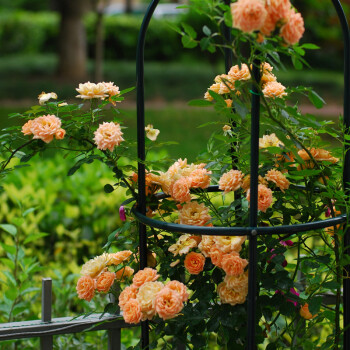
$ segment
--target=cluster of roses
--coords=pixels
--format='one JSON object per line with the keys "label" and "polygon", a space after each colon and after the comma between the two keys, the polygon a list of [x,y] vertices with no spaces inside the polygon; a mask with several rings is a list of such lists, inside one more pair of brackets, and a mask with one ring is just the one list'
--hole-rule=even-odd
{"label": "cluster of roses", "polygon": [[159,175],[148,173],[146,176],[146,184],[148,189],[155,185],[161,186],[163,192],[170,195],[175,200],[180,203],[189,202],[191,199],[190,188],[199,188],[206,189],[210,184],[210,179],[211,171],[205,169],[206,164],[202,163],[197,165],[192,163],[188,164],[186,159],[180,159],[172,165],[166,172],[160,172]]}
{"label": "cluster of roses", "polygon": [[175,317],[180,313],[189,297],[186,286],[181,282],[174,280],[170,281],[165,284],[159,281],[157,281],[159,277],[156,270],[151,268],[146,268],[137,272],[134,276],[133,283],[122,291],[119,297],[119,305],[122,311],[125,322],[136,324],[147,319],[151,320],[156,314],[164,320],[170,319]]}
{"label": "cluster of roses", "polygon": [[[89,301],[94,297],[96,291],[102,293],[108,293],[115,281],[123,281],[127,278],[133,275],[134,271],[131,267],[124,265],[129,259],[132,254],[131,250],[126,250],[115,253],[105,253],[88,261],[82,266],[81,275],[77,283],[76,289],[79,298]],[[109,271],[108,268],[113,268],[116,272]]]}
{"label": "cluster of roses", "polygon": [[[65,135],[66,131],[60,127],[62,123],[61,119],[54,115],[44,115],[28,121],[28,122],[23,125],[22,132],[25,135],[33,135],[33,139],[40,139],[46,143],[48,143],[52,141],[54,137],[57,139],[63,139]],[[114,85],[112,82],[104,82],[96,84],[88,82],[83,84],[79,84],[79,88],[75,89],[80,93],[76,97],[86,100],[99,99],[104,100],[107,98],[114,106],[117,102],[112,97],[120,95],[119,87]],[[94,135],[94,140],[98,149],[103,150],[109,149],[112,152],[115,146],[117,146],[124,140],[122,136],[123,134],[119,124],[112,122],[105,122],[100,124]],[[42,92],[38,97],[40,105],[43,105],[51,99],[57,99],[57,95],[53,92],[49,93]],[[66,103],[59,103],[57,107],[62,107],[68,104]]]}
{"label": "cluster of roses", "polygon": [[289,45],[293,45],[299,42],[305,30],[303,18],[292,5],[289,0],[239,0],[236,2],[231,4],[231,10],[233,22],[233,27],[237,28],[247,33],[258,31],[258,40],[263,41],[265,36],[270,36],[279,30],[279,35],[283,38],[285,43]]}
{"label": "cluster of roses", "polygon": [[[210,258],[212,263],[223,270],[226,275],[224,281],[219,284],[217,288],[217,292],[222,303],[227,303],[232,305],[241,304],[245,302],[248,291],[248,272],[244,270],[248,266],[248,261],[240,257],[239,253],[246,238],[245,236],[210,236],[206,235],[200,236],[193,236],[186,234],[179,237],[176,243],[169,247],[169,251],[175,256],[186,255],[184,261],[184,266],[189,273],[196,275],[201,273],[204,268],[206,258]],[[178,259],[170,265],[174,266],[181,261]],[[189,250],[198,248],[201,253]]]}
{"label": "cluster of roses", "polygon": [[[236,82],[251,82],[251,74],[248,66],[244,63],[240,65],[235,65],[231,67],[227,74],[218,75],[214,78],[215,83],[211,85],[206,93],[205,92],[204,98],[209,101],[214,101],[209,91],[211,91],[224,96],[227,107],[231,108],[233,103],[232,98],[232,92],[234,92],[236,96],[240,96],[241,92],[237,86]],[[272,73],[273,67],[268,63],[266,62],[261,64],[261,89],[265,97],[270,98],[281,98],[287,95],[285,88],[281,83],[277,82],[276,76]]]}

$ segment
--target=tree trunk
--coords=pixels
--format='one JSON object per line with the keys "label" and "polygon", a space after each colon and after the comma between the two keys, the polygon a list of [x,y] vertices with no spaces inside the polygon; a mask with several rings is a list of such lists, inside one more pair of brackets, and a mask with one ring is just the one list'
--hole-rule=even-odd
{"label": "tree trunk", "polygon": [[57,1],[58,9],[61,15],[59,39],[59,57],[58,74],[61,79],[68,80],[79,81],[83,82],[87,77],[87,51],[86,34],[83,22],[83,16],[89,8],[89,2],[86,0],[62,0]]}

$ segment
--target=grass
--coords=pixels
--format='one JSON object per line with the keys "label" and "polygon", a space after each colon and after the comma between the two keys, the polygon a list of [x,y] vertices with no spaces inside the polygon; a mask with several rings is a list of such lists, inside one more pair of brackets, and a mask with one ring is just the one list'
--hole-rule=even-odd
{"label": "grass", "polygon": [[[55,91],[61,99],[71,98],[75,93],[78,82],[66,82],[59,79],[56,75],[57,57],[51,54],[41,55],[14,55],[0,58],[0,96],[4,99],[11,99],[16,101],[20,99],[36,99],[37,95],[43,91]],[[225,72],[223,64],[213,64],[204,60],[200,62],[145,62],[145,97],[149,100],[161,99],[166,101],[187,100],[202,97],[207,88],[212,84],[215,76]],[[297,71],[288,68],[288,71],[281,71],[275,72],[279,79],[285,86],[310,85],[324,97],[337,101],[342,96],[343,86],[343,77],[342,72],[315,70],[309,69],[301,71]],[[134,86],[136,81],[135,62],[125,61],[105,61],[104,66],[104,80],[113,81],[123,89],[127,87]],[[88,79],[92,80],[93,62],[88,62],[89,75]],[[135,93],[131,96],[135,98]]]}
{"label": "grass", "polygon": [[[193,107],[187,108],[184,103],[184,107],[170,106],[165,108],[155,109],[146,109],[146,124],[153,124],[154,127],[160,130],[160,134],[157,140],[159,142],[175,141],[177,144],[166,146],[167,153],[170,157],[175,159],[187,157],[189,161],[194,161],[196,156],[205,149],[208,139],[213,131],[210,127],[206,127],[198,129],[198,125],[217,119],[215,112],[210,108],[197,108]],[[125,126],[129,127],[125,131],[125,139],[136,139],[136,109],[126,109]],[[0,129],[12,125],[16,125],[16,120],[5,117],[10,113],[19,112],[26,110],[23,108],[0,108]]]}

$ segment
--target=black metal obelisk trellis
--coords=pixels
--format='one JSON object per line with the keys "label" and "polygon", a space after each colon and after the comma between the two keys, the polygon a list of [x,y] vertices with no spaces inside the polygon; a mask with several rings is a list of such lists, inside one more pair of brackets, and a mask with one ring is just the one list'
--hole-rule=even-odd
{"label": "black metal obelisk trellis", "polygon": [[[259,133],[260,99],[254,83],[252,88],[251,121],[251,182],[250,187],[251,191],[249,227],[200,227],[162,222],[146,217],[145,172],[145,117],[144,94],[144,50],[146,34],[148,26],[159,0],[152,0],[147,10],[139,33],[136,62],[137,85],[137,118],[138,164],[138,175],[139,197],[137,207],[133,211],[139,223],[140,266],[141,270],[147,266],[147,245],[146,226],[152,227],[175,233],[188,233],[206,235],[231,236],[239,236],[246,235],[249,239],[249,289],[247,302],[248,306],[247,350],[256,350],[255,328],[258,321],[256,317],[257,279],[256,281],[257,261],[257,236],[262,235],[271,235],[302,232],[329,227],[347,222],[347,215],[343,214],[335,218],[301,224],[270,227],[258,227],[257,219],[258,215],[258,177],[259,155]],[[343,9],[339,0],[331,0],[341,23],[344,40],[344,125],[346,134],[350,136],[350,36],[348,24]],[[343,287],[344,337],[343,349],[350,350],[350,299],[350,266],[345,266],[344,271],[344,277]],[[345,149],[343,178],[345,194],[350,196],[350,146],[346,145]],[[142,349],[149,349],[149,331],[148,320],[141,323],[141,338]],[[256,62],[253,66],[253,77],[257,83],[260,79],[260,62]],[[225,61],[226,71],[232,64],[232,52],[225,50]],[[344,247],[350,247],[350,229],[347,229],[343,240]],[[207,190],[211,192],[219,191],[217,186],[210,186]],[[224,32],[226,39],[230,37],[230,31],[228,27]],[[226,4],[231,1],[225,0]]]}

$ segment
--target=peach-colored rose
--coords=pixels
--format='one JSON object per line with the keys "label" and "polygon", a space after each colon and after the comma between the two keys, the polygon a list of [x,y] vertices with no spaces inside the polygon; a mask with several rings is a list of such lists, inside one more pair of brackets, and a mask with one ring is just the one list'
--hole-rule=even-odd
{"label": "peach-colored rose", "polygon": [[[243,180],[241,185],[242,189],[246,192],[250,187],[250,175],[246,175]],[[267,182],[263,177],[259,175],[258,178],[258,183],[263,185],[267,186],[268,183]]]}
{"label": "peach-colored rose", "polygon": [[109,254],[105,253],[103,253],[103,254],[87,261],[82,267],[81,271],[81,275],[88,275],[92,277],[92,278],[96,277],[102,272],[105,270],[109,259]]}
{"label": "peach-colored rose", "polygon": [[126,303],[131,299],[136,299],[137,293],[137,287],[133,285],[127,287],[120,293],[119,298],[119,304],[118,304],[121,309],[122,310],[123,310]]}
{"label": "peach-colored rose", "polygon": [[272,21],[276,23],[281,20],[288,18],[291,7],[291,4],[289,0],[269,0],[266,4],[266,8],[270,16]]}
{"label": "peach-colored rose", "polygon": [[95,143],[98,149],[102,150],[106,150],[108,149],[112,152],[115,146],[117,146],[124,140],[122,136],[123,134],[121,130],[120,125],[113,122],[103,122],[103,124],[100,124],[98,128],[94,133],[95,137],[94,138]]}
{"label": "peach-colored rose", "polygon": [[259,147],[260,149],[270,147],[280,147],[284,146],[283,142],[279,140],[275,133],[273,133],[269,135],[263,135],[263,137],[261,138],[259,138]]}
{"label": "peach-colored rose", "polygon": [[89,276],[90,275],[86,275],[81,277],[80,277],[77,283],[76,290],[80,299],[85,299],[83,300],[91,301],[95,293],[96,284],[96,280]]}
{"label": "peach-colored rose", "polygon": [[178,180],[171,186],[170,193],[171,197],[175,200],[181,203],[185,202],[189,202],[191,200],[190,189],[191,185],[191,181],[192,180],[187,177],[183,177]]}
{"label": "peach-colored rose", "polygon": [[119,87],[114,85],[114,83],[112,82],[103,82],[102,84],[104,85],[107,91],[107,93],[109,96],[109,102],[111,102],[115,107],[116,103],[117,102],[122,102],[120,101],[113,101],[112,96],[118,96],[120,93]]}
{"label": "peach-colored rose", "polygon": [[246,236],[213,236],[213,239],[217,248],[223,253],[240,252],[242,244],[246,241]]}
{"label": "peach-colored rose", "polygon": [[142,313],[143,313],[143,320],[147,319],[151,320],[155,314],[154,302],[157,293],[162,290],[164,286],[163,283],[159,282],[147,282],[141,286],[139,290],[137,296],[136,300],[137,299],[140,305]]}
{"label": "peach-colored rose", "polygon": [[242,172],[238,170],[231,170],[222,175],[219,181],[219,189],[223,190],[225,194],[231,191],[235,191],[241,187],[242,180],[243,176]]}
{"label": "peach-colored rose", "polygon": [[119,280],[125,280],[125,278],[127,278],[133,275],[134,271],[135,270],[128,266],[125,266],[125,267],[121,269],[116,272],[116,278]]}
{"label": "peach-colored rose", "polygon": [[40,105],[44,105],[45,103],[46,102],[51,99],[57,99],[57,94],[53,92],[49,93],[42,92],[38,97],[39,103]]}
{"label": "peach-colored rose", "polygon": [[176,291],[172,289],[165,287],[161,291],[157,293],[154,303],[155,309],[159,316],[164,320],[170,319],[175,317],[181,311],[183,307],[182,296]]}
{"label": "peach-colored rose", "polygon": [[[216,83],[212,85],[211,85],[208,90],[210,90],[216,93],[219,93],[220,89],[220,85],[221,85],[220,83]],[[209,91],[207,91],[204,96],[205,99],[209,101],[213,101],[214,100],[212,96],[210,95]]]}
{"label": "peach-colored rose", "polygon": [[228,276],[237,276],[243,274],[244,272],[245,267],[248,265],[248,261],[246,259],[242,259],[237,252],[233,252],[229,254],[224,254],[221,261],[221,266],[222,268]]}
{"label": "peach-colored rose", "polygon": [[[316,161],[328,161],[334,163],[338,162],[340,160],[337,158],[333,157],[329,151],[322,149],[311,148],[309,151],[310,153]],[[311,159],[310,157],[304,149],[303,149],[299,151],[298,150],[298,154],[303,160],[307,160],[306,161]]]}
{"label": "peach-colored rose", "polygon": [[189,296],[188,292],[187,291],[187,287],[182,283],[176,280],[171,280],[173,281],[169,281],[165,286],[168,288],[173,290],[177,292],[181,297],[182,302],[186,302],[188,300]]}
{"label": "peach-colored rose", "polygon": [[220,298],[222,303],[230,304],[234,306],[235,305],[244,303],[246,299],[247,293],[243,292],[239,292],[228,288],[225,282],[221,282],[218,286],[217,288],[217,292]]}
{"label": "peach-colored rose", "polygon": [[197,226],[202,226],[206,225],[211,218],[209,214],[209,209],[202,203],[199,204],[197,201],[195,201],[184,204],[181,210],[179,210],[179,223],[181,224]]}
{"label": "peach-colored rose", "polygon": [[132,255],[132,251],[128,250],[124,250],[116,253],[110,253],[108,256],[108,261],[107,265],[116,265],[120,264],[125,261],[128,261],[131,255]]}
{"label": "peach-colored rose", "polygon": [[103,100],[104,99],[109,96],[108,95],[108,89],[105,85],[104,83],[99,83],[97,84],[88,82],[83,84],[79,84],[79,88],[75,88],[79,93],[80,94],[75,97],[83,99],[91,99],[98,98]]}
{"label": "peach-colored rose", "polygon": [[230,92],[235,90],[234,83],[234,81],[231,76],[227,75],[222,75],[219,92],[218,93],[222,95],[223,94],[229,94]]}
{"label": "peach-colored rose", "polygon": [[243,294],[248,292],[248,271],[246,271],[242,274],[237,276],[238,275],[231,275],[233,276],[226,275],[224,279],[224,283],[225,282],[228,289],[232,289]]}
{"label": "peach-colored rose", "polygon": [[96,289],[100,292],[104,292],[104,293],[108,292],[110,288],[113,284],[116,277],[116,274],[112,272],[110,272],[106,271],[108,272],[103,272],[98,276],[97,280]]}
{"label": "peach-colored rose", "polygon": [[[273,198],[271,189],[267,188],[265,185],[259,184],[258,187],[258,210],[261,210],[262,212],[266,212],[267,209],[271,206]],[[247,192],[247,200],[250,201],[250,189],[248,189]]]}
{"label": "peach-colored rose", "polygon": [[198,274],[203,270],[205,262],[205,258],[202,254],[194,252],[191,252],[185,256],[184,265],[187,271],[191,274]]}
{"label": "peach-colored rose", "polygon": [[25,135],[32,135],[32,130],[31,132],[32,125],[34,120],[29,120],[29,121],[25,123],[22,127],[22,133]]}
{"label": "peach-colored rose", "polygon": [[214,236],[203,235],[202,238],[202,239],[198,247],[203,255],[206,257],[210,257],[210,253],[211,247],[215,244],[214,240]]}
{"label": "peach-colored rose", "polygon": [[195,169],[191,174],[189,178],[190,178],[191,182],[191,188],[200,188],[204,189],[210,186],[210,176],[212,172],[207,170],[208,169],[198,168],[200,169]]}
{"label": "peach-colored rose", "polygon": [[34,135],[32,139],[40,139],[44,141],[46,143],[48,143],[52,141],[54,136],[61,128],[61,120],[55,116],[53,115],[44,115],[35,119],[34,119],[30,125],[30,132]]}
{"label": "peach-colored rose", "polygon": [[231,10],[233,21],[233,27],[240,29],[245,32],[252,32],[260,29],[263,25],[265,21],[267,14],[263,1],[259,0],[239,0],[235,3],[231,4]]}
{"label": "peach-colored rose", "polygon": [[67,132],[63,129],[61,128],[55,133],[55,137],[58,141],[59,140],[63,139],[66,133]]}
{"label": "peach-colored rose", "polygon": [[307,320],[309,320],[317,316],[318,315],[312,315],[309,310],[308,303],[305,303],[301,308],[299,314],[300,312],[300,316]]}
{"label": "peach-colored rose", "polygon": [[141,306],[137,300],[138,299],[129,299],[124,306],[123,311],[123,317],[126,323],[132,324],[136,324],[140,322],[142,318]]}
{"label": "peach-colored rose", "polygon": [[290,11],[287,22],[280,30],[280,34],[283,38],[286,43],[290,45],[293,45],[299,42],[299,41],[303,35],[305,30],[304,25],[304,21],[300,13],[297,13],[293,11],[295,10],[290,10]]}
{"label": "peach-colored rose", "polygon": [[151,282],[156,281],[159,277],[156,270],[154,269],[149,268],[145,268],[145,269],[139,271],[134,275],[133,282],[134,285],[139,288],[140,287],[145,283],[147,282]]}
{"label": "peach-colored rose", "polygon": [[271,170],[270,170],[266,173],[265,178],[268,181],[270,181],[276,184],[277,187],[281,189],[281,190],[283,193],[285,189],[288,189],[290,184],[288,180],[280,171],[273,169]]}
{"label": "peach-colored rose", "polygon": [[221,267],[221,263],[223,255],[223,252],[215,245],[213,246],[212,246],[210,250],[210,254],[211,262],[216,266]]}
{"label": "peach-colored rose", "polygon": [[270,36],[273,31],[274,31],[276,26],[276,22],[271,15],[271,14],[268,13],[265,20],[263,25],[260,29],[260,30],[263,35]]}
{"label": "peach-colored rose", "polygon": [[233,100],[231,99],[226,99],[225,102],[227,107],[230,108],[232,107]]}
{"label": "peach-colored rose", "polygon": [[249,69],[247,65],[243,63],[241,66],[237,65],[232,66],[229,71],[228,74],[233,80],[241,80],[246,81],[244,80],[249,80],[251,77]]}
{"label": "peach-colored rose", "polygon": [[287,94],[285,91],[286,88],[280,83],[279,83],[275,81],[270,81],[265,84],[262,91],[265,97],[270,98],[281,98],[285,96],[287,96]]}
{"label": "peach-colored rose", "polygon": [[186,235],[181,235],[175,244],[171,245],[168,249],[168,251],[172,253],[174,256],[187,254],[191,248],[194,248],[198,246],[197,240],[193,239],[191,235],[189,234],[184,234]]}

